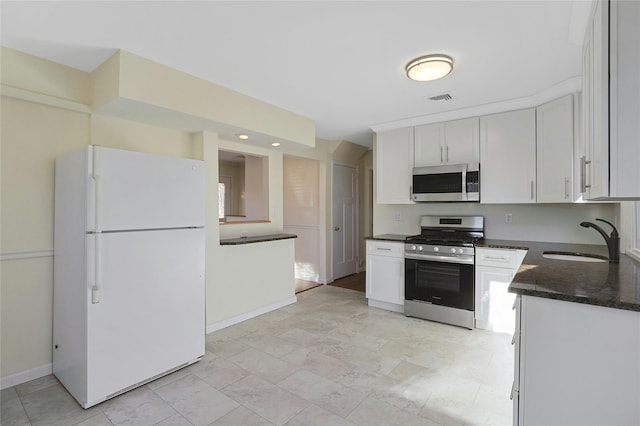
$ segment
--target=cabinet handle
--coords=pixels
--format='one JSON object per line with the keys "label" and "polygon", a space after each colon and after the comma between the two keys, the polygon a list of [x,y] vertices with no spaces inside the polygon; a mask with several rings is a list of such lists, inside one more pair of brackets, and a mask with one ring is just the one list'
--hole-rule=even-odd
{"label": "cabinet handle", "polygon": [[447,164],[449,159],[448,154],[448,146],[446,146],[445,149],[445,160]]}
{"label": "cabinet handle", "polygon": [[509,257],[505,256],[499,256],[485,255],[484,257],[485,259],[498,260],[509,260]]}
{"label": "cabinet handle", "polygon": [[564,196],[565,199],[569,199],[569,180],[570,179],[566,178],[564,180],[565,198]]}
{"label": "cabinet handle", "polygon": [[444,148],[445,147],[441,146],[440,155],[441,153],[441,163],[443,163],[444,162],[443,155]]}
{"label": "cabinet handle", "polygon": [[587,173],[586,169],[587,165],[591,163],[591,161],[586,160],[586,156],[582,156],[580,159],[580,183],[581,193],[585,193],[587,189],[591,187],[587,183],[587,178],[586,173]]}
{"label": "cabinet handle", "polygon": [[391,249],[389,248],[376,248],[377,250],[384,251],[391,251]]}
{"label": "cabinet handle", "polygon": [[534,200],[534,182],[532,179],[530,182],[530,186],[531,200]]}

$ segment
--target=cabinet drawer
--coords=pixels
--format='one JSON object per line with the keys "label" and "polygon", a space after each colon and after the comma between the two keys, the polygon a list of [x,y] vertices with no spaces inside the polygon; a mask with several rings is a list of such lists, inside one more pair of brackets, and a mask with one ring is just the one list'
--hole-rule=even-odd
{"label": "cabinet drawer", "polygon": [[367,250],[367,255],[375,255],[393,257],[404,258],[404,243],[398,242],[393,242],[372,240],[368,240],[366,244]]}
{"label": "cabinet drawer", "polygon": [[512,269],[517,269],[522,261],[523,257],[523,251],[521,250],[493,249],[487,248],[478,248],[476,251],[476,266],[487,266]]}

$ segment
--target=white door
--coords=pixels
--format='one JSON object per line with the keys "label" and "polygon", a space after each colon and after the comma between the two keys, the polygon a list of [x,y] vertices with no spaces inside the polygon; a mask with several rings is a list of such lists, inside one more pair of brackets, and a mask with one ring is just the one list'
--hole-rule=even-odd
{"label": "white door", "polygon": [[[88,282],[90,287],[95,279],[97,265],[100,288],[100,303],[92,303],[90,290],[87,302],[87,368],[87,403],[91,404],[113,393],[193,360],[204,354],[205,320],[204,257],[204,229],[178,229],[134,232],[118,232],[87,236],[89,249]],[[97,264],[94,250],[96,238],[101,238],[99,260]]]}
{"label": "white door", "polygon": [[87,230],[109,231],[118,230],[154,229],[196,226],[204,226],[205,186],[205,165],[202,161],[171,157],[99,147],[89,147],[88,194],[88,219]]}
{"label": "white door", "polygon": [[357,272],[357,210],[356,206],[357,194],[357,170],[354,166],[342,165],[333,163],[333,278],[337,279]]}

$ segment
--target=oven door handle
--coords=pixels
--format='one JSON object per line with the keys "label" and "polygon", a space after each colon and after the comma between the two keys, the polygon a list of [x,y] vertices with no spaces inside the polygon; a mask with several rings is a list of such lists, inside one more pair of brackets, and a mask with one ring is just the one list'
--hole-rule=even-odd
{"label": "oven door handle", "polygon": [[454,257],[448,256],[426,255],[417,255],[405,254],[405,259],[418,260],[432,261],[441,262],[461,264],[467,264],[474,265],[474,257]]}

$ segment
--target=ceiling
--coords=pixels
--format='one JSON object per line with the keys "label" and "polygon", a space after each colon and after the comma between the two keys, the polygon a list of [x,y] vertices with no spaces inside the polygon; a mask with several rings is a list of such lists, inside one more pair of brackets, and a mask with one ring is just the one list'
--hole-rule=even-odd
{"label": "ceiling", "polygon": [[[590,8],[591,1],[450,1],[259,1],[157,2],[153,1],[69,2],[1,2],[1,43],[5,46],[86,71],[92,71],[118,49],[122,49],[310,118],[316,122],[317,138],[332,140],[347,140],[370,147],[372,138],[370,126],[531,96],[579,75],[581,71],[581,45]],[[453,72],[441,80],[423,83],[407,80],[403,67],[414,57],[432,53],[443,53],[453,57],[455,64]],[[427,97],[450,92],[453,100],[435,102]]]}

